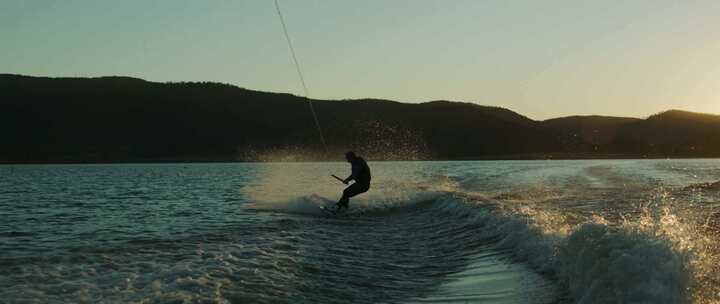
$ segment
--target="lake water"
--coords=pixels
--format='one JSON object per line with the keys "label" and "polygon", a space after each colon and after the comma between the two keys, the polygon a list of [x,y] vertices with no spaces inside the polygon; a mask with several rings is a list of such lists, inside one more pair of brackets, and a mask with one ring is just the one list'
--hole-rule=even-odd
{"label": "lake water", "polygon": [[329,175],[347,176],[348,163],[122,164],[113,165],[0,165],[0,302],[15,303],[439,303],[717,303],[720,298],[718,234],[720,191],[700,184],[720,180],[720,160],[479,161],[475,162],[369,162],[374,175],[371,191],[350,200],[350,210],[337,215],[326,214],[318,207],[336,201],[344,186]]}

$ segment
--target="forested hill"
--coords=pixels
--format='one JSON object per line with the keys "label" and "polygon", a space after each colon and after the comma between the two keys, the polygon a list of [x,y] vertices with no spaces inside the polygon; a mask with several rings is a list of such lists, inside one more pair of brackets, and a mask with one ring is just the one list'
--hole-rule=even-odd
{"label": "forested hill", "polygon": [[52,78],[0,75],[0,162],[120,162],[143,161],[238,161],[339,159],[345,150],[355,150],[373,160],[390,159],[487,159],[609,157],[685,157],[720,156],[720,116],[670,111],[644,119],[585,117],[570,117],[536,122],[507,109],[458,102],[438,101],[416,104],[371,99],[334,101],[320,100],[313,101],[328,149],[323,148],[306,99],[292,95],[254,91],[217,83],[156,83],[128,77],[72,78]]}

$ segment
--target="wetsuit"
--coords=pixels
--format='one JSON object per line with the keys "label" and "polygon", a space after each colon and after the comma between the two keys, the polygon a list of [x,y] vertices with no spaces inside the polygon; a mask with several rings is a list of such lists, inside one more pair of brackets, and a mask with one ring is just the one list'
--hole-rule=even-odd
{"label": "wetsuit", "polygon": [[371,176],[370,170],[365,160],[360,157],[357,157],[351,161],[351,167],[352,173],[349,179],[351,180],[355,180],[355,183],[346,188],[343,192],[343,196],[338,203],[338,207],[348,207],[349,198],[365,192],[369,190],[370,186]]}

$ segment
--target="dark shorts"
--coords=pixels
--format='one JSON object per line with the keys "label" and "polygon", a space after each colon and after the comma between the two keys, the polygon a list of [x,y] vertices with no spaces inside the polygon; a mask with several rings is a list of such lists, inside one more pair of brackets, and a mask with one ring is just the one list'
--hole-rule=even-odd
{"label": "dark shorts", "polygon": [[343,191],[343,195],[347,197],[352,197],[357,195],[368,191],[371,185],[367,184],[355,183],[348,187]]}

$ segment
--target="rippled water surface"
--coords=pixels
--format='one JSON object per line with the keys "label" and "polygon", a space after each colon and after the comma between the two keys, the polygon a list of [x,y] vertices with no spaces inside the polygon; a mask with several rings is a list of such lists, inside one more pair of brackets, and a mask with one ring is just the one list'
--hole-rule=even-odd
{"label": "rippled water surface", "polygon": [[0,165],[0,303],[108,303],[129,302],[152,303],[628,303],[717,303],[720,298],[718,231],[720,227],[720,185],[720,160],[605,160],[593,161],[376,162],[369,162],[374,174],[371,191],[351,200],[349,211],[336,215],[325,214],[319,207],[334,202],[344,187],[329,174],[346,175],[350,166],[341,163],[50,165]]}

